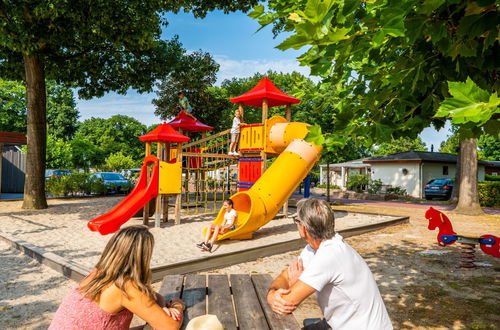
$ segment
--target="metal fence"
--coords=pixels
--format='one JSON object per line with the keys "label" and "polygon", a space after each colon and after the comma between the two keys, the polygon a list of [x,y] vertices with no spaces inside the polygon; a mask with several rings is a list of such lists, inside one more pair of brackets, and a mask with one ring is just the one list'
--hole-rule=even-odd
{"label": "metal fence", "polygon": [[2,153],[1,182],[1,193],[23,193],[24,191],[25,172],[26,166],[26,155],[21,153],[21,151],[14,147],[4,147]]}

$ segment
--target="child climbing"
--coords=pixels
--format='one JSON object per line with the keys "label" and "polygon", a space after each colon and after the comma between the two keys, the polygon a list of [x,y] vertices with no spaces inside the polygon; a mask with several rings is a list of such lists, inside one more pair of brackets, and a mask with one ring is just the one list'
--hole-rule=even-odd
{"label": "child climbing", "polygon": [[191,114],[192,110],[192,109],[189,103],[188,99],[184,94],[184,92],[180,92],[178,93],[179,101],[179,107],[182,113],[183,110],[187,115],[196,120],[196,118]]}
{"label": "child climbing", "polygon": [[235,110],[233,121],[231,129],[231,141],[229,150],[228,155],[239,156],[239,152],[236,152],[236,147],[239,141],[241,123],[241,113],[239,109]]}
{"label": "child climbing", "polygon": [[223,224],[219,225],[213,223],[207,226],[206,231],[205,240],[196,246],[206,251],[211,252],[213,246],[219,234],[223,234],[236,228],[237,213],[233,206],[233,201],[230,199],[226,199],[223,203],[223,207],[225,211]]}

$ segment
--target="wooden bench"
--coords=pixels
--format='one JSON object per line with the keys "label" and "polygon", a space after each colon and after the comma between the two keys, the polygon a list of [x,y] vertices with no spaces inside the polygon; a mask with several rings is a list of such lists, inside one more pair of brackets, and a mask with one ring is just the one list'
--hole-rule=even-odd
{"label": "wooden bench", "polygon": [[[204,275],[191,274],[187,275],[168,275],[164,277],[159,293],[164,296],[167,302],[174,297],[181,298],[186,304],[182,329],[184,329],[190,320],[198,316],[209,314],[215,314],[226,330],[238,329],[242,330],[251,329],[263,330],[268,329],[283,330],[288,329],[293,330],[301,328],[293,315],[280,315],[272,311],[266,302],[267,291],[272,281],[272,277],[268,274],[258,274],[252,275],[242,274],[220,275]],[[148,325],[145,329],[151,329]]]}

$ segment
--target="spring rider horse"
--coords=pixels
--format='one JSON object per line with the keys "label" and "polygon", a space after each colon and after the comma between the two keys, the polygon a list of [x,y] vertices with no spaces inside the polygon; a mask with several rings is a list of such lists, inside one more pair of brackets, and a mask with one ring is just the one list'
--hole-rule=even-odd
{"label": "spring rider horse", "polygon": [[476,237],[469,237],[458,235],[454,232],[451,222],[445,214],[431,207],[425,212],[425,218],[429,220],[428,230],[433,230],[437,227],[439,229],[437,237],[438,245],[443,246],[450,245],[457,242],[462,244],[462,253],[460,267],[467,268],[474,268],[475,254],[475,247],[478,243],[482,251],[495,257],[500,258],[500,238],[493,235],[483,235],[478,238]]}

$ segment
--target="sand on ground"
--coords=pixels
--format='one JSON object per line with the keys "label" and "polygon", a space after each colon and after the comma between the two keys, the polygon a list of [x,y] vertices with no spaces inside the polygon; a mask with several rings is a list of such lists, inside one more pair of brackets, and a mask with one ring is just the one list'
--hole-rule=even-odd
{"label": "sand on ground", "polygon": [[[460,253],[459,246],[437,247],[436,242],[437,232],[428,231],[423,208],[409,208],[387,207],[383,209],[358,204],[354,206],[335,206],[335,208],[355,212],[365,211],[410,216],[410,223],[346,239],[365,259],[373,273],[385,302],[390,316],[396,329],[496,329],[500,323],[500,317],[498,313],[500,284],[498,273],[500,269],[500,260],[476,250],[476,260],[481,266],[472,270],[457,269]],[[0,329],[43,329],[47,327],[53,314],[64,297],[75,283],[66,279],[57,273],[12,249],[0,241],[0,267],[2,274],[0,281]],[[50,201],[52,210],[66,210],[51,216],[47,211],[19,211],[20,203],[3,201],[0,205],[0,230],[13,227],[17,232],[10,232],[15,236],[40,234],[41,240],[60,226],[67,226],[69,234],[74,223],[86,222],[90,214],[98,214],[117,201],[112,198],[86,200]],[[276,277],[301,251],[293,251],[202,273],[268,273]],[[500,236],[500,216],[475,217],[448,214],[457,233],[470,236],[478,236],[488,233]],[[312,297],[294,315],[300,320],[320,315]],[[69,250],[65,253],[73,260],[78,258],[92,260],[97,258],[94,252]],[[208,220],[193,221],[186,224],[203,226]],[[196,238],[187,236],[186,240],[199,240],[199,234]],[[221,245],[227,252],[231,245]],[[287,229],[287,233],[294,234],[293,229]],[[134,324],[139,324],[143,321],[135,319]],[[102,200],[104,205],[96,206]],[[59,253],[66,252],[57,248]],[[51,249],[49,244],[44,249]]]}

